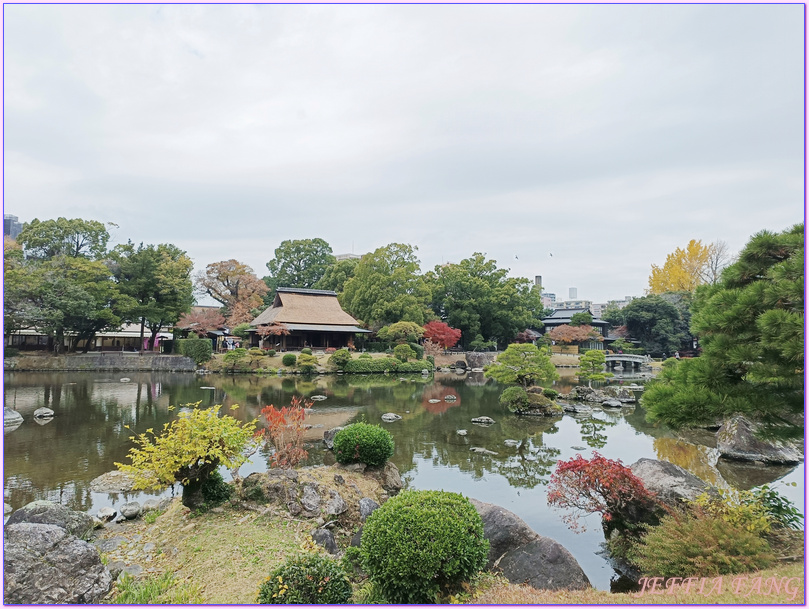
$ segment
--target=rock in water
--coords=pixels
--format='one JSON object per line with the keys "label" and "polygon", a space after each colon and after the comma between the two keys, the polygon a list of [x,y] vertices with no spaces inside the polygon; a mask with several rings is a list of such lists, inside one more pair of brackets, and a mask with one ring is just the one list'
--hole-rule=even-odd
{"label": "rock in water", "polygon": [[509,581],[516,584],[528,584],[536,589],[559,590],[580,590],[592,587],[589,580],[573,555],[559,543],[549,538],[538,535],[521,519],[511,512],[498,506],[469,499],[482,518],[484,529],[484,536],[490,543],[487,569],[492,569],[498,567]]}
{"label": "rock in water", "polygon": [[105,506],[98,511],[97,516],[98,519],[103,522],[109,522],[113,520],[117,516],[117,512],[113,507]]}
{"label": "rock in water", "polygon": [[771,440],[764,440],[757,436],[761,430],[760,425],[740,415],[736,415],[726,420],[717,433],[717,447],[722,457],[733,460],[752,461],[760,461],[765,463],[782,464],[799,463],[805,459],[799,447],[775,439]]}
{"label": "rock in water", "polygon": [[603,408],[618,409],[622,408],[622,402],[617,399],[610,399],[602,402],[601,406]]}
{"label": "rock in water", "polygon": [[681,507],[685,503],[693,501],[703,492],[716,493],[712,486],[680,467],[669,462],[645,458],[643,458],[629,466],[634,475],[640,478],[646,488],[656,494],[657,499],[670,506]]}
{"label": "rock in water", "polygon": [[24,420],[21,414],[13,409],[8,407],[4,407],[4,428],[15,428],[19,426]]}
{"label": "rock in water", "polygon": [[468,431],[464,429],[460,429],[456,431],[456,434],[459,436],[466,436],[468,433]]}
{"label": "rock in water", "polygon": [[495,421],[489,417],[487,416],[483,416],[472,419],[471,422],[480,425],[490,425],[495,423]]}
{"label": "rock in water", "polygon": [[392,422],[400,420],[402,418],[400,415],[393,413],[385,413],[381,417],[383,421],[388,422]]}
{"label": "rock in water", "polygon": [[65,529],[52,524],[21,523],[8,525],[5,530],[4,549],[4,604],[97,604],[109,591],[113,582],[110,572],[102,563],[98,550],[92,545],[70,534]]}
{"label": "rock in water", "polygon": [[136,502],[127,502],[120,507],[120,512],[126,519],[131,520],[137,518],[141,513],[141,507],[140,503]]}
{"label": "rock in water", "polygon": [[34,418],[39,419],[44,419],[53,418],[55,414],[53,410],[48,408],[43,407],[35,410],[33,414]]}
{"label": "rock in water", "polygon": [[478,454],[491,455],[497,455],[498,453],[486,449],[481,447],[472,447],[471,446],[470,451]]}

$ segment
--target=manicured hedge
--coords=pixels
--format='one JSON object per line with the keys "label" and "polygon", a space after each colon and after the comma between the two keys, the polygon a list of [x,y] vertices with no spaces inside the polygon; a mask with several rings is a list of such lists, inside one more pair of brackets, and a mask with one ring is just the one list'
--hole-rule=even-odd
{"label": "manicured hedge", "polygon": [[359,359],[346,362],[344,369],[345,373],[369,373],[382,372],[396,370],[401,363],[394,358],[388,357],[373,359]]}
{"label": "manicured hedge", "polygon": [[213,354],[212,341],[206,338],[191,338],[189,339],[180,339],[175,342],[177,353],[189,357],[194,360],[198,366],[210,360]]}

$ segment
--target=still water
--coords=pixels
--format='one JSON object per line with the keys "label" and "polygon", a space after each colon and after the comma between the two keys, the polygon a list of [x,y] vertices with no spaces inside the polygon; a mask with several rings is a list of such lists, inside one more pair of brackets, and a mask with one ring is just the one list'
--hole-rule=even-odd
{"label": "still water", "polygon": [[[25,419],[21,426],[4,434],[4,501],[16,509],[35,499],[50,499],[93,514],[104,505],[117,506],[128,500],[144,500],[149,494],[102,494],[91,492],[90,481],[126,460],[132,434],[160,428],[177,414],[168,407],[199,402],[202,407],[223,403],[223,410],[244,421],[259,417],[262,406],[287,406],[293,396],[326,396],[325,400],[315,402],[307,422],[314,426],[307,434],[310,466],[334,461],[320,441],[324,429],[360,420],[383,425],[395,438],[395,454],[392,459],[409,488],[448,490],[502,506],[520,515],[536,532],[554,539],[571,551],[596,588],[609,589],[615,572],[599,554],[603,540],[598,517],[589,517],[585,533],[572,533],[561,520],[561,514],[546,504],[546,487],[556,462],[579,454],[590,456],[593,450],[628,465],[643,457],[672,461],[712,484],[748,488],[778,480],[797,483],[797,487],[777,485],[780,491],[802,509],[804,505],[804,466],[759,468],[719,461],[709,433],[683,435],[646,422],[641,406],[608,413],[596,409],[592,417],[519,418],[503,410],[497,401],[502,387],[476,373],[422,376],[351,375],[304,377],[232,377],[216,375],[201,377],[191,374],[90,373],[15,373],[4,374],[4,404],[19,411]],[[267,469],[268,452],[264,449],[240,469],[242,475]],[[44,405],[57,413],[51,421],[41,424],[34,420],[33,412]],[[486,415],[497,422],[485,428],[472,423],[470,419]],[[401,421],[383,423],[380,416],[388,411],[401,415]],[[470,452],[470,447],[480,447],[498,453],[490,456]],[[564,376],[558,387],[565,391],[573,379]],[[517,448],[504,445],[506,439],[519,441]],[[465,437],[455,433],[462,428],[468,431]]]}

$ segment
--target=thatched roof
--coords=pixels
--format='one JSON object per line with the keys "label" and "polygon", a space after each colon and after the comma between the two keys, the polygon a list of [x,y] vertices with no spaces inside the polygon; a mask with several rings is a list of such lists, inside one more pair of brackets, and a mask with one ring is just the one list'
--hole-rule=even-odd
{"label": "thatched roof", "polygon": [[331,291],[321,290],[286,288],[278,288],[273,305],[263,312],[250,323],[251,327],[270,324],[297,324],[343,326],[354,326],[359,322],[342,309],[335,292]]}

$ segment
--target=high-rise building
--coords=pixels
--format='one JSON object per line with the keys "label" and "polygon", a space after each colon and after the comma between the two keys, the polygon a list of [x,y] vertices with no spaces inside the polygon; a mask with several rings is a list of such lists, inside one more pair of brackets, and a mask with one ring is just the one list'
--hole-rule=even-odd
{"label": "high-rise building", "polygon": [[577,289],[576,287],[573,287],[569,288],[569,300],[575,300],[578,298],[577,295]]}
{"label": "high-rise building", "polygon": [[18,221],[18,217],[14,215],[8,214],[4,214],[4,235],[8,235],[12,238],[16,239],[22,230],[22,224]]}

